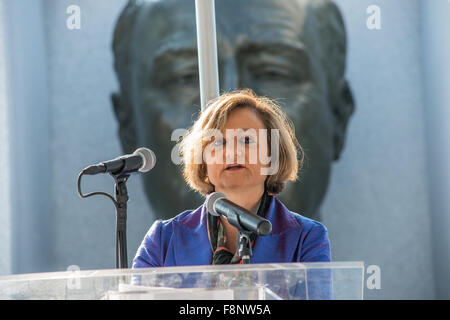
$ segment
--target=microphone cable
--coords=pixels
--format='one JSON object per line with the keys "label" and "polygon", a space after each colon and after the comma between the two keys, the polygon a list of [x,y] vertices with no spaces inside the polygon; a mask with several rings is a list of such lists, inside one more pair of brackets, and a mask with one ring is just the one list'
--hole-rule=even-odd
{"label": "microphone cable", "polygon": [[[119,217],[119,213],[116,216],[116,232],[115,239],[116,237],[115,254],[116,268],[127,268],[127,257],[126,224],[126,217]],[[97,191],[84,194],[81,190],[81,179],[84,174],[86,169],[84,169],[78,174],[77,183],[77,189],[78,193],[81,198],[86,198],[97,195],[102,195],[108,197],[113,203],[116,209],[117,213],[121,212],[125,209],[126,211],[126,200],[128,200],[128,196],[125,194],[126,199],[124,204],[118,202],[114,197],[109,194],[105,192]],[[121,176],[117,177],[113,176],[116,182],[116,196],[120,196],[118,192],[118,188],[120,188],[119,183],[125,183],[129,176]],[[121,257],[126,260],[119,261]],[[125,208],[122,206],[125,205]],[[125,191],[126,193],[126,186]]]}

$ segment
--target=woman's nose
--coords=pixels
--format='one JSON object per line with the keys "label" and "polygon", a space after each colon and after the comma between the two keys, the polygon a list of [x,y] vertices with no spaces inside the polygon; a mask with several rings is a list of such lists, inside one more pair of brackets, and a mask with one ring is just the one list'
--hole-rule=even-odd
{"label": "woman's nose", "polygon": [[227,141],[233,141],[231,142],[227,142],[225,150],[226,159],[225,160],[227,164],[234,163],[245,163],[245,147],[238,143],[236,137],[232,139],[227,139]]}

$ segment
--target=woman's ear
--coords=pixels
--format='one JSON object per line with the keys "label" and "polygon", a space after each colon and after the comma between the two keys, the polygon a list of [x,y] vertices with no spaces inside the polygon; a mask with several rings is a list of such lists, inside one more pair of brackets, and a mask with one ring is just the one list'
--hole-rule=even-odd
{"label": "woman's ear", "polygon": [[340,156],[343,149],[346,137],[347,128],[349,120],[354,111],[355,107],[354,99],[352,92],[348,83],[344,78],[339,83],[335,91],[335,93],[330,101],[333,112],[335,122],[334,135],[334,142],[333,140],[334,148],[334,161],[338,160]]}
{"label": "woman's ear", "polygon": [[111,96],[112,103],[114,112],[119,124],[119,135],[121,143],[122,149],[125,153],[129,154],[133,152],[137,147],[136,138],[136,134],[134,128],[134,124],[132,111],[130,107],[127,107],[129,104],[124,103],[124,99],[120,93],[113,93]]}

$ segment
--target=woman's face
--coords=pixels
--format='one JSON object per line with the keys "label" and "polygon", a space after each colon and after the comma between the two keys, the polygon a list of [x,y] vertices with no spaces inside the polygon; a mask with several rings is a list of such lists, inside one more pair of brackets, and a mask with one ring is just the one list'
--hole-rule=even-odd
{"label": "woman's face", "polygon": [[260,129],[266,129],[262,121],[253,109],[246,107],[241,107],[232,111],[228,117],[225,127],[221,130],[221,137],[216,136],[214,141],[206,147],[204,157],[207,167],[207,174],[210,181],[215,187],[215,191],[221,191],[243,189],[254,187],[259,187],[264,188],[264,182],[267,176],[261,173],[261,168],[269,167],[269,164],[264,164],[265,160],[261,161],[263,154],[266,159],[269,154],[267,140],[266,138],[260,139]]}

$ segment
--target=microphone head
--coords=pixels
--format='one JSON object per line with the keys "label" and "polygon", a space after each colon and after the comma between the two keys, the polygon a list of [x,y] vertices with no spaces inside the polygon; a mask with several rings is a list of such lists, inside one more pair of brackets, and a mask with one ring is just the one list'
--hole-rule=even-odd
{"label": "microphone head", "polygon": [[143,163],[142,167],[138,170],[141,172],[147,172],[149,171],[155,166],[156,162],[156,157],[154,153],[154,152],[147,148],[139,148],[132,154],[141,156],[143,159]]}
{"label": "microphone head", "polygon": [[272,225],[270,221],[266,220],[264,220],[258,225],[258,229],[257,231],[258,235],[264,236],[270,234],[270,233],[272,230]]}
{"label": "microphone head", "polygon": [[217,192],[213,192],[208,195],[207,194],[206,201],[205,200],[207,210],[209,213],[215,216],[219,216],[220,214],[216,212],[215,207],[215,202],[220,199],[227,198],[225,194],[223,193]]}

